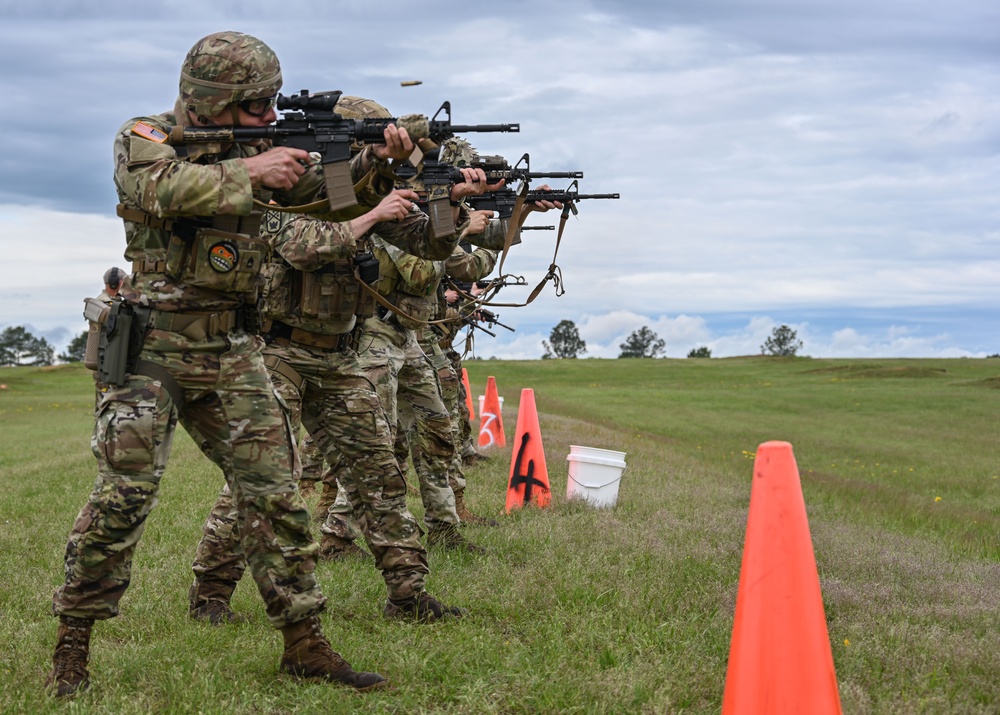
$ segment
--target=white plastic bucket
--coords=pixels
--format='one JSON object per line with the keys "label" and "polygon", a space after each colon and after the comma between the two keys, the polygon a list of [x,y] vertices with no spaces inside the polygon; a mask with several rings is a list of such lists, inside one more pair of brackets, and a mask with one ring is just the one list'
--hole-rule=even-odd
{"label": "white plastic bucket", "polygon": [[[479,410],[477,414],[482,415],[484,406],[485,398],[484,394],[483,395],[478,396],[478,402]],[[498,398],[501,414],[503,409],[504,399],[502,396],[498,396]]]}
{"label": "white plastic bucket", "polygon": [[618,451],[571,445],[568,457],[567,499],[582,498],[596,507],[612,507],[616,505],[620,481],[626,468],[625,453]]}

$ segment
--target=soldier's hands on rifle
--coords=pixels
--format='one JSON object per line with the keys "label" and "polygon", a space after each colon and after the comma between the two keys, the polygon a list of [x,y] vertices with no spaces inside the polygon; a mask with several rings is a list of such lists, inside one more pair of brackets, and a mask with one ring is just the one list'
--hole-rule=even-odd
{"label": "soldier's hands on rifle", "polygon": [[301,149],[281,146],[272,148],[257,155],[241,159],[247,168],[252,188],[266,187],[274,189],[291,189],[306,171],[311,159],[308,152]]}
{"label": "soldier's hands on rifle", "polygon": [[[302,149],[287,147],[275,147],[254,156],[241,159],[247,168],[252,188],[266,187],[276,189],[291,189],[305,172],[310,159],[309,153]],[[260,128],[268,126],[276,120],[277,114],[272,106],[264,115],[251,114],[239,107],[238,111],[238,126],[248,128]],[[201,118],[190,112],[189,119],[195,127],[217,127],[229,125],[233,121],[231,113],[224,112],[214,117]],[[246,142],[253,146],[261,146],[261,141]]]}
{"label": "soldier's hands on rifle", "polygon": [[355,236],[361,236],[378,223],[396,221],[401,221],[411,213],[415,201],[419,200],[419,196],[415,191],[404,189],[396,189],[383,198],[375,208],[362,215],[351,220],[350,224]]}
{"label": "soldier's hands on rifle", "polygon": [[457,302],[459,297],[458,292],[454,290],[449,288],[444,291],[444,296],[446,301],[449,305]]}
{"label": "soldier's hands on rifle", "polygon": [[[525,216],[530,211],[543,212],[554,209],[562,209],[563,203],[556,201],[541,200],[532,202],[525,202],[521,213]],[[547,191],[552,189],[546,183],[536,188],[539,190]]]}
{"label": "soldier's hands on rifle", "polygon": [[451,201],[456,202],[467,196],[481,195],[489,191],[494,191],[503,187],[505,183],[503,179],[494,184],[487,183],[487,178],[483,169],[464,167],[460,169],[463,176],[464,181],[453,185],[450,191],[450,195]]}
{"label": "soldier's hands on rifle", "polygon": [[469,235],[477,235],[483,233],[486,229],[490,220],[493,216],[494,212],[489,210],[474,210],[469,212],[469,223],[463,230],[461,234],[460,241],[465,239]]}
{"label": "soldier's hands on rifle", "polygon": [[385,144],[373,144],[371,150],[375,157],[381,160],[395,159],[401,161],[410,157],[414,150],[414,144],[405,128],[398,127],[393,124],[388,124],[383,133]]}

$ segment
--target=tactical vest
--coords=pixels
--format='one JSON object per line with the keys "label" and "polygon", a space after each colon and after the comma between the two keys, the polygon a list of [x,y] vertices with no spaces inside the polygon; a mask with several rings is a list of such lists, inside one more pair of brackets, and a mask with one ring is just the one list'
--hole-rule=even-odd
{"label": "tactical vest", "polygon": [[[255,296],[261,282],[261,272],[270,255],[269,243],[259,235],[263,212],[255,208],[248,216],[219,215],[202,218],[161,219],[138,209],[129,208],[119,203],[116,213],[125,220],[171,231],[164,263],[153,263],[156,271],[161,271],[176,282],[227,293],[247,293]],[[144,259],[137,256],[137,263]]]}
{"label": "tactical vest", "polygon": [[377,237],[373,241],[373,253],[379,261],[379,275],[378,292],[399,308],[395,313],[399,323],[410,329],[418,329],[424,326],[424,322],[432,318],[436,308],[436,288],[444,274],[444,262],[420,259],[384,242]]}
{"label": "tactical vest", "polygon": [[[284,322],[300,319],[327,321],[347,321],[353,316],[364,319],[374,314],[375,299],[360,287],[361,275],[370,254],[360,248],[354,260],[338,259],[315,271],[299,271],[279,257],[273,257],[264,268],[264,277],[260,305],[263,317]],[[276,234],[292,217],[287,213],[268,211],[265,220],[265,236]]]}

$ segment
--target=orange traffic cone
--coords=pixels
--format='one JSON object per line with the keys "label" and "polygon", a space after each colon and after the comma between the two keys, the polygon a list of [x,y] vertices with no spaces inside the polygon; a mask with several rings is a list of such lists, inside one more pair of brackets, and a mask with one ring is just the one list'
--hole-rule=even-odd
{"label": "orange traffic cone", "polygon": [[494,376],[490,376],[488,379],[485,397],[480,416],[480,429],[478,443],[479,447],[489,447],[493,446],[506,447],[499,397]]}
{"label": "orange traffic cone", "polygon": [[462,370],[462,380],[465,391],[466,398],[465,402],[470,420],[476,420],[473,404],[471,389],[467,369],[463,367]]}
{"label": "orange traffic cone", "polygon": [[506,501],[506,512],[533,503],[540,507],[548,507],[551,501],[551,493],[533,391],[529,388],[522,389],[515,434],[515,451],[512,458]]}
{"label": "orange traffic cone", "polygon": [[752,487],[722,711],[722,715],[782,713],[837,714],[842,713],[819,582],[799,476],[791,444],[774,440],[759,445],[755,460]]}

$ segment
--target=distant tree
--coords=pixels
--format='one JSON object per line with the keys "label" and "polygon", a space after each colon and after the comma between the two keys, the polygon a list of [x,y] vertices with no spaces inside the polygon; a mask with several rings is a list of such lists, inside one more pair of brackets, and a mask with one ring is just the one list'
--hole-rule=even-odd
{"label": "distant tree", "polygon": [[795,356],[803,346],[802,340],[798,340],[796,331],[784,324],[779,327],[775,328],[770,336],[761,347],[762,353],[775,356]]}
{"label": "distant tree", "polygon": [[586,343],[580,338],[578,330],[572,320],[562,320],[551,332],[549,341],[541,341],[546,351],[541,359],[564,358],[576,358],[587,352]]}
{"label": "distant tree", "polygon": [[648,327],[644,326],[640,330],[634,331],[620,347],[621,351],[619,358],[654,358],[663,354],[665,349],[665,341],[661,339]]}
{"label": "distant tree", "polygon": [[687,358],[711,358],[711,350],[706,346],[702,346],[692,350],[687,354]]}
{"label": "distant tree", "polygon": [[90,331],[86,330],[79,335],[72,339],[65,352],[58,355],[58,359],[62,362],[82,362],[85,356],[89,332]]}
{"label": "distant tree", "polygon": [[33,365],[52,365],[54,358],[54,348],[43,338],[37,338],[30,333],[22,326],[13,326],[5,329],[0,336],[0,365],[10,366]]}

